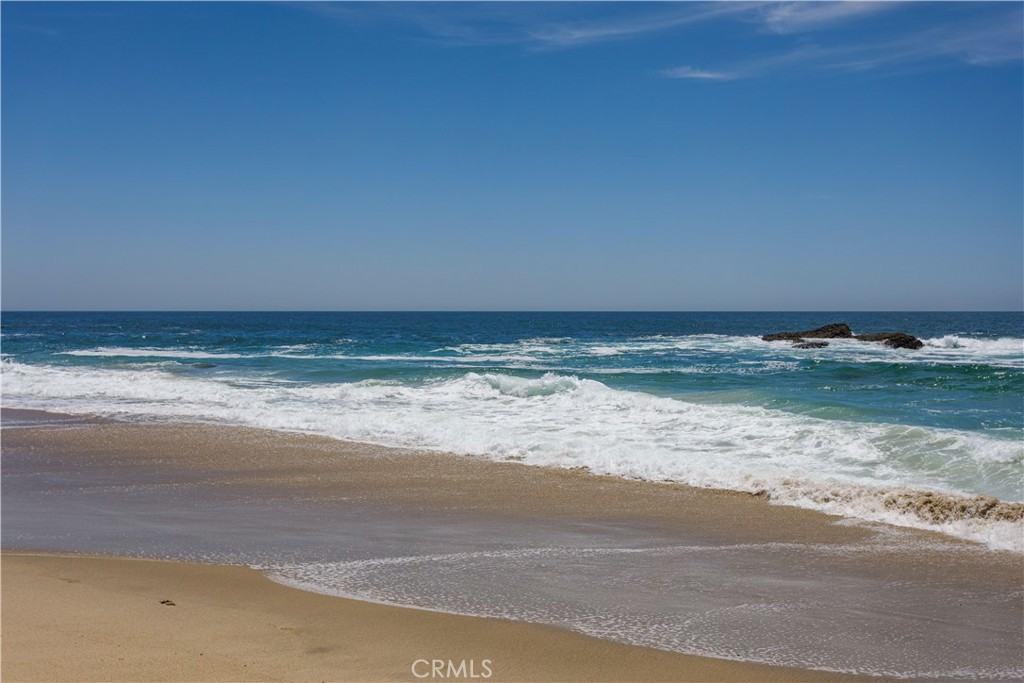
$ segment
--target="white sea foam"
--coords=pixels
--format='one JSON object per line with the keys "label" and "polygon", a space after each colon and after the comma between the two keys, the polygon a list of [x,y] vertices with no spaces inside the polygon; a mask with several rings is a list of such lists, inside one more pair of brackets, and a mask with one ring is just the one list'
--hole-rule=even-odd
{"label": "white sea foam", "polygon": [[306,351],[315,347],[311,344],[302,343],[304,344],[281,345],[274,347],[278,352],[285,352]]}
{"label": "white sea foam", "polygon": [[519,353],[497,354],[478,354],[470,356],[434,356],[411,354],[385,354],[295,353],[310,350],[314,346],[307,344],[274,347],[272,351],[245,354],[207,351],[189,348],[119,347],[103,347],[57,352],[56,355],[62,355],[82,357],[196,359],[220,360],[253,358],[278,358],[308,360],[316,359],[379,362],[384,361],[417,363],[450,363],[458,365],[481,363],[491,363],[495,364],[541,362],[540,358]]}
{"label": "white sea foam", "polygon": [[951,335],[947,335],[942,337],[923,340],[927,347],[968,349],[976,352],[1005,355],[1024,355],[1024,340],[1017,338],[1008,338],[988,339]]}
{"label": "white sea foam", "polygon": [[910,364],[985,365],[1020,368],[1024,366],[1024,339],[1013,338],[991,339],[978,339],[949,336],[941,338],[921,340],[925,345],[919,350],[895,349],[876,342],[865,342],[853,339],[829,339],[827,347],[816,349],[797,349],[787,342],[764,342],[759,339],[752,343],[759,343],[765,351],[777,357],[792,358],[814,358],[824,360]]}
{"label": "white sea foam", "polygon": [[56,355],[63,355],[83,357],[94,357],[165,358],[200,359],[235,359],[242,358],[242,354],[232,353],[209,352],[200,350],[179,348],[153,348],[141,347],[137,348],[121,347],[100,347],[93,349],[83,349],[60,352]]}
{"label": "white sea foam", "polygon": [[[303,344],[279,346],[268,352],[238,353],[211,352],[193,348],[102,347],[60,352],[64,355],[88,357],[154,357],[184,359],[223,359],[258,358],[319,359],[358,362],[403,362],[455,367],[475,365],[556,369],[574,366],[574,362],[593,363],[607,357],[622,367],[580,368],[585,372],[660,372],[665,368],[649,364],[652,359],[675,368],[680,373],[698,372],[704,357],[740,359],[732,372],[743,372],[744,363],[758,365],[764,372],[773,362],[775,370],[792,369],[799,361],[807,359],[910,364],[985,364],[1004,367],[1024,367],[1024,339],[1014,338],[986,339],[952,336],[924,340],[925,345],[921,350],[892,349],[882,344],[846,339],[829,339],[829,346],[821,349],[795,349],[785,342],[765,342],[757,336],[701,335],[643,337],[616,341],[579,341],[568,338],[538,338],[506,343],[470,343],[439,348],[427,353],[358,354],[333,352],[317,353],[315,345]],[[636,355],[645,361],[641,367],[630,368],[627,359]],[[337,344],[350,343],[351,339],[338,339]],[[719,364],[715,372],[726,372]]]}
{"label": "white sea foam", "polygon": [[1014,338],[983,339],[951,335],[923,340],[925,346],[922,350],[924,356],[937,362],[956,363],[977,363],[1013,367],[1024,367],[1024,339]]}
{"label": "white sea foam", "polygon": [[935,522],[885,502],[893,489],[932,490],[958,495],[988,494],[1009,501],[1021,500],[1022,441],[1019,433],[1006,437],[953,430],[819,419],[751,406],[698,404],[631,391],[616,390],[596,381],[551,373],[535,378],[471,371],[456,378],[416,384],[369,382],[310,385],[260,382],[245,384],[229,377],[189,377],[148,369],[101,369],[28,365],[5,359],[2,365],[4,406],[112,416],[217,421],[275,429],[311,432],[349,440],[521,460],[531,464],[561,467],[586,467],[595,473],[765,493],[773,500],[866,519],[939,530],[1000,548],[1024,550],[1020,523],[979,518]]}
{"label": "white sea foam", "polygon": [[848,339],[831,339],[828,347],[820,349],[796,349],[786,342],[765,342],[760,337],[707,334],[694,335],[641,337],[615,342],[580,342],[570,339],[531,339],[508,343],[486,344],[463,344],[438,350],[458,353],[467,359],[480,358],[489,361],[522,360],[524,356],[540,361],[554,361],[571,358],[639,355],[647,359],[684,354],[691,359],[705,353],[720,354],[755,354],[762,358],[788,360],[812,358],[827,360],[852,360],[860,362],[971,364],[985,364],[1008,367],[1024,367],[1024,338],[983,339],[955,336],[923,340],[925,345],[921,350],[894,349],[881,344]]}

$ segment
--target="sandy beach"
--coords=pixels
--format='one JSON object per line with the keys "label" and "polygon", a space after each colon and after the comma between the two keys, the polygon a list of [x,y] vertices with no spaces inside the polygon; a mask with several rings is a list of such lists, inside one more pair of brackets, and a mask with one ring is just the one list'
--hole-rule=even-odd
{"label": "sandy beach", "polygon": [[[648,540],[660,547],[686,544],[731,549],[728,558],[702,565],[698,556],[686,556],[690,575],[665,574],[666,590],[686,589],[686,582],[728,575],[735,563],[751,565],[747,579],[697,594],[702,599],[747,601],[793,589],[802,601],[822,592],[864,606],[831,621],[842,641],[844,628],[856,626],[882,643],[908,628],[942,636],[921,656],[941,660],[951,641],[998,659],[1002,640],[1019,631],[1013,597],[1020,580],[1021,558],[930,533],[905,530],[887,532],[810,511],[770,504],[754,495],[634,481],[440,453],[416,453],[302,435],[232,427],[176,424],[145,425],[5,411],[5,426],[15,419],[39,424],[4,428],[3,679],[11,680],[437,680],[418,659],[473,663],[479,681],[487,659],[492,680],[724,680],[837,680],[837,673],[689,655],[599,639],[549,625],[447,614],[334,597],[284,586],[247,567],[224,565],[224,556],[207,552],[211,564],[130,559],[111,555],[189,558],[193,549],[236,544],[245,559],[265,551],[295,554],[300,543],[355,544],[357,553],[418,554],[414,541],[426,532],[447,542],[488,546],[504,533],[550,545],[585,534]],[[608,588],[570,579],[575,569],[541,569],[545,582],[565,573],[576,596],[640,601],[623,580],[648,570],[630,553]],[[792,623],[770,618],[745,626],[752,637],[785,636]],[[347,529],[341,541],[310,532],[298,515],[308,508],[315,523]],[[447,580],[479,592],[469,568]],[[977,611],[953,604],[955,595],[972,595]],[[853,643],[851,656],[862,657],[875,645]],[[974,622],[984,621],[991,632],[978,632]]]}
{"label": "sandy beach", "polygon": [[416,660],[452,660],[456,665],[473,663],[477,680],[514,681],[790,681],[833,680],[818,673],[693,657],[618,644],[544,626],[412,610],[315,594],[282,586],[247,568],[97,557],[8,553],[3,554],[3,680],[8,681],[324,681],[416,681],[433,666]]}
{"label": "sandy beach", "polygon": [[897,681],[901,683],[1024,683],[1024,5],[1024,1],[371,2],[354,0],[259,2],[0,2],[3,200],[0,275],[0,683],[274,681],[450,683]]}

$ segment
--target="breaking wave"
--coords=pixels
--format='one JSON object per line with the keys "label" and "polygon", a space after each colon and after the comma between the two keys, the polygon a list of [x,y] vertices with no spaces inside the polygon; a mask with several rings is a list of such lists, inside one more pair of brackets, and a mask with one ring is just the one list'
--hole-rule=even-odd
{"label": "breaking wave", "polygon": [[598,381],[554,373],[528,378],[503,373],[467,372],[453,378],[407,383],[371,381],[339,383],[258,382],[236,377],[192,377],[151,369],[102,369],[30,365],[3,359],[3,405],[119,418],[208,421],[311,433],[381,445],[436,450],[557,467],[584,467],[596,473],[758,493],[778,502],[871,520],[940,531],[1002,549],[1024,551],[1022,528],[1022,441],[1019,429],[986,432],[829,420],[748,405],[701,404],[610,387]]}

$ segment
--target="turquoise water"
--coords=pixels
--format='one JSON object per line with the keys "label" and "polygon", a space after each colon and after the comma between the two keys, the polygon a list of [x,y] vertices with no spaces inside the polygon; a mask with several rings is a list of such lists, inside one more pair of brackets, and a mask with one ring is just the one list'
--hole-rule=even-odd
{"label": "turquoise water", "polygon": [[[2,319],[3,405],[128,419],[221,422],[314,433],[379,444],[441,450],[650,479],[769,493],[775,501],[915,526],[936,526],[881,505],[886,491],[937,491],[957,496],[986,494],[1008,501],[1021,501],[1024,416],[1024,314],[1008,313],[5,313]],[[788,343],[760,341],[765,332],[805,329],[842,320],[856,332],[905,331],[925,341],[922,350],[901,350],[837,339],[824,349],[793,349]],[[986,520],[955,520],[940,525],[942,531],[1011,548],[1020,532]]]}

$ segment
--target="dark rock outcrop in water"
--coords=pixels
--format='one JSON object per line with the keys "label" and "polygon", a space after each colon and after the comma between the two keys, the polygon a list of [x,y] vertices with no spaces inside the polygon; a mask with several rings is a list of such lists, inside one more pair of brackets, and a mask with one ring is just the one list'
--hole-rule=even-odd
{"label": "dark rock outcrop in water", "polygon": [[765,341],[790,341],[794,343],[794,347],[804,349],[828,347],[828,342],[816,341],[807,341],[807,339],[824,339],[849,338],[869,342],[881,342],[893,348],[919,349],[923,347],[923,342],[908,334],[900,332],[888,332],[854,335],[848,325],[844,323],[834,323],[811,330],[796,332],[786,332],[766,334],[761,337]]}
{"label": "dark rock outcrop in water", "polygon": [[880,341],[885,343],[885,345],[895,348],[919,349],[923,347],[923,342],[909,334],[897,332],[886,332],[884,333],[877,333],[857,335],[853,338],[862,341],[876,342]]}
{"label": "dark rock outcrop in water", "polygon": [[784,340],[798,342],[802,342],[807,338],[823,339],[834,338],[850,338],[853,336],[850,327],[844,323],[837,323],[827,325],[811,330],[796,332],[787,332],[767,334],[761,338],[765,341],[777,341]]}

